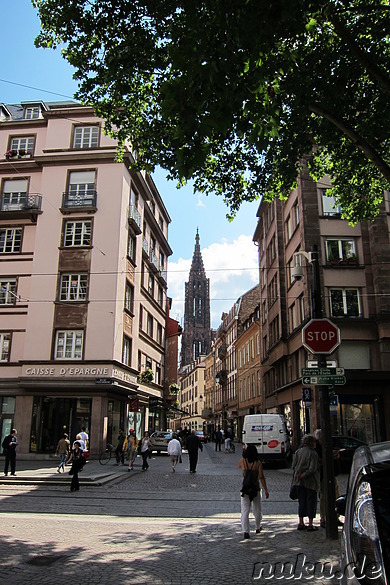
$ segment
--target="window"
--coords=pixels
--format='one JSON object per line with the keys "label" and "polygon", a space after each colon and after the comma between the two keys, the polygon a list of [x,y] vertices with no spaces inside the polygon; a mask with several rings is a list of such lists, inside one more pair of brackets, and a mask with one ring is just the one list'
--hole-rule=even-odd
{"label": "window", "polygon": [[15,209],[20,210],[22,205],[26,203],[27,191],[28,187],[28,183],[27,179],[18,179],[16,180],[5,180],[3,184],[2,206],[2,210],[6,210],[4,211]]}
{"label": "window", "polygon": [[151,337],[153,337],[153,319],[152,315],[148,314],[147,319],[147,334]]}
{"label": "window", "polygon": [[92,198],[95,193],[95,171],[79,171],[75,172],[69,172],[69,189],[68,193],[69,199],[75,200],[79,199]]}
{"label": "window", "polygon": [[16,301],[16,279],[12,279],[8,280],[0,280],[0,305],[14,305]]}
{"label": "window", "polygon": [[327,239],[326,242],[326,257],[327,261],[333,263],[337,263],[345,261],[356,262],[355,240],[349,240]]}
{"label": "window", "polygon": [[322,191],[322,202],[323,214],[326,215],[340,215],[341,213],[341,208],[336,202],[334,197],[332,196],[327,195],[327,190],[325,189],[323,190]]}
{"label": "window", "polygon": [[157,344],[158,342],[161,346],[163,343],[163,329],[161,324],[157,324]]}
{"label": "window", "polygon": [[89,127],[87,126],[82,126],[78,127],[75,127],[74,131],[73,144],[73,148],[93,148],[98,146],[99,134],[99,126],[93,126]]}
{"label": "window", "polygon": [[150,274],[149,273],[148,284],[148,290],[149,294],[153,297],[154,293],[154,279],[152,275]]}
{"label": "window", "polygon": [[293,216],[289,215],[286,222],[286,240],[289,241],[293,233],[293,222],[292,217]]}
{"label": "window", "polygon": [[123,342],[123,350],[122,361],[125,365],[130,366],[131,366],[131,358],[132,344],[132,340],[129,338],[125,336]]}
{"label": "window", "polygon": [[136,237],[133,235],[129,233],[128,244],[128,256],[135,264],[136,258]]}
{"label": "window", "polygon": [[156,364],[155,379],[155,383],[160,385],[161,383],[161,366],[160,364]]}
{"label": "window", "polygon": [[25,107],[24,112],[24,118],[27,119],[36,119],[40,118],[40,106],[33,106],[29,107]]}
{"label": "window", "polygon": [[134,314],[134,287],[128,283],[126,283],[125,300],[125,309],[130,312]]}
{"label": "window", "polygon": [[55,342],[55,359],[71,359],[78,360],[82,359],[83,339],[83,330],[66,330],[64,331],[57,331]]}
{"label": "window", "polygon": [[274,344],[279,338],[280,337],[279,332],[279,317],[277,317],[270,323],[269,336],[269,340],[270,346]]}
{"label": "window", "polygon": [[160,250],[159,255],[159,270],[162,270],[162,272],[165,268],[165,256]]}
{"label": "window", "polygon": [[268,292],[269,306],[273,305],[272,304],[277,298],[278,291],[277,290],[277,275],[275,275],[272,279],[270,283],[268,288]]}
{"label": "window", "polygon": [[21,251],[22,228],[4,228],[0,230],[0,253],[17,253]]}
{"label": "window", "polygon": [[28,154],[32,154],[34,149],[35,139],[32,135],[31,137],[15,137],[11,138],[10,147],[10,151],[18,151],[18,154],[21,156]]}
{"label": "window", "polygon": [[9,361],[10,344],[11,334],[9,333],[0,333],[0,360],[1,362],[5,362]]}
{"label": "window", "polygon": [[164,232],[164,221],[162,216],[160,214],[159,217],[159,222],[158,220],[159,226],[162,232]]}
{"label": "window", "polygon": [[141,332],[143,329],[143,308],[141,304],[140,308],[139,317],[139,328]]}
{"label": "window", "polygon": [[64,236],[64,240],[63,245],[66,247],[76,247],[87,246],[91,245],[91,233],[92,221],[66,221],[65,225]]}
{"label": "window", "polygon": [[164,292],[162,287],[160,286],[158,286],[158,303],[162,308],[163,306]]}
{"label": "window", "polygon": [[300,221],[299,211],[298,202],[294,205],[293,210],[293,212],[295,220],[295,227],[297,227],[299,225]]}
{"label": "window", "polygon": [[330,289],[330,309],[332,317],[359,317],[361,313],[359,290],[355,289]]}
{"label": "window", "polygon": [[88,274],[61,274],[60,295],[60,301],[85,301],[87,297],[87,290]]}

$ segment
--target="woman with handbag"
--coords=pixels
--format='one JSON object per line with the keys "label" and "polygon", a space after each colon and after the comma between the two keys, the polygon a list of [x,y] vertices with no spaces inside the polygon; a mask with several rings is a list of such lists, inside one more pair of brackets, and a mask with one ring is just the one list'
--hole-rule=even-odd
{"label": "woman with handbag", "polygon": [[151,444],[148,431],[144,431],[144,436],[141,440],[141,445],[140,450],[143,462],[142,467],[142,471],[146,471],[149,467],[148,460],[151,449]]}
{"label": "woman with handbag", "polygon": [[260,481],[265,493],[266,499],[268,499],[269,494],[263,470],[262,464],[258,457],[258,452],[255,444],[249,444],[247,447],[243,456],[238,463],[238,468],[242,470],[243,478],[243,484],[241,490],[241,524],[244,535],[244,539],[250,539],[249,528],[249,513],[252,505],[253,513],[255,520],[255,525],[256,533],[260,533],[262,528],[261,525],[262,514],[261,503],[261,494]]}

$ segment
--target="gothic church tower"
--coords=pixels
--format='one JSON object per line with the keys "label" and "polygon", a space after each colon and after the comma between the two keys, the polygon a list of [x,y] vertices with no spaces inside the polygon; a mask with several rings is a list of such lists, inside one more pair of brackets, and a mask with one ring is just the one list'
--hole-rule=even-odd
{"label": "gothic church tower", "polygon": [[209,279],[206,277],[199,242],[199,234],[197,229],[195,245],[189,277],[189,281],[185,283],[185,301],[184,326],[182,336],[181,367],[191,363],[201,355],[206,355],[210,352],[211,344],[210,312]]}

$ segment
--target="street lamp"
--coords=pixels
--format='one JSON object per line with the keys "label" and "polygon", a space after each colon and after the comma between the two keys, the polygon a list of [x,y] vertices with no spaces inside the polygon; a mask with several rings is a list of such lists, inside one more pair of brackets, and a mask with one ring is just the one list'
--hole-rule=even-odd
{"label": "street lamp", "polygon": [[[322,435],[323,495],[325,499],[326,529],[326,538],[338,539],[337,518],[335,507],[335,482],[333,458],[331,426],[329,402],[329,386],[317,386],[316,388],[320,404],[320,416]],[[295,259],[300,255],[304,256],[313,266],[313,282],[311,299],[312,301],[312,318],[317,319],[323,319],[322,299],[319,266],[319,254],[317,246],[313,244],[311,252],[300,251],[294,254]],[[317,354],[318,368],[326,368],[326,354]],[[291,275],[297,280],[301,280],[303,273],[296,271],[294,277],[294,268]],[[295,268],[301,267],[297,263]]]}

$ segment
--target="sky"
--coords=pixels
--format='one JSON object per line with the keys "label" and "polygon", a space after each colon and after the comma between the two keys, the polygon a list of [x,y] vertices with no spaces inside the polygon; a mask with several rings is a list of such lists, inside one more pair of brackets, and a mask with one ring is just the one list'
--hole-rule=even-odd
{"label": "sky", "polygon": [[[183,325],[184,305],[184,283],[188,280],[197,229],[200,237],[200,245],[206,273],[210,281],[210,296],[211,326],[216,329],[220,324],[222,312],[228,312],[239,296],[258,284],[257,249],[252,240],[257,222],[256,214],[259,202],[244,204],[233,221],[229,223],[226,217],[227,209],[221,197],[211,196],[195,193],[190,185],[178,190],[174,182],[166,180],[166,172],[158,168],[153,176],[171,219],[168,236],[169,243],[173,251],[168,263],[168,294],[173,300],[171,316]],[[0,50],[3,56],[0,69],[0,103],[11,104],[29,100],[56,101],[72,99],[77,88],[76,83],[72,78],[73,68],[62,58],[60,50],[36,49],[33,42],[40,29],[39,19],[29,0],[0,0],[1,27]]]}

